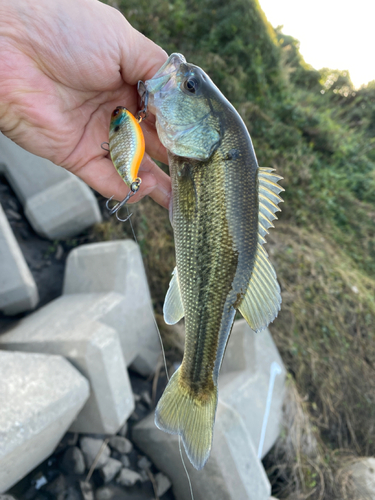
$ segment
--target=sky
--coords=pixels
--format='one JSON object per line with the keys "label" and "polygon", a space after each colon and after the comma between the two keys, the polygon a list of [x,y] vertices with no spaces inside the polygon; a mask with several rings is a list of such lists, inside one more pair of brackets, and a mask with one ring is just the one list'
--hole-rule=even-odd
{"label": "sky", "polygon": [[268,20],[273,27],[284,25],[282,32],[293,37],[300,41],[300,51],[306,62],[316,69],[327,67],[332,69],[349,70],[351,80],[356,88],[375,79],[375,0],[357,0],[353,1],[331,0],[258,0]]}

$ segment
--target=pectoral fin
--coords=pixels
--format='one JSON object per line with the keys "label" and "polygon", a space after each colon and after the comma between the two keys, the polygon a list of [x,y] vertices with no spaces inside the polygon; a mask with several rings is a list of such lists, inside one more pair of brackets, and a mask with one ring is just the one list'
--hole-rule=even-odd
{"label": "pectoral fin", "polygon": [[167,324],[172,325],[176,323],[184,317],[184,311],[181,294],[178,278],[177,267],[175,267],[172,276],[166,296],[163,308],[164,319]]}
{"label": "pectoral fin", "polygon": [[280,309],[281,299],[280,288],[276,278],[276,274],[274,269],[268,258],[267,253],[259,242],[253,271],[247,291],[239,307],[239,310],[251,328],[255,331],[259,331],[267,327],[269,323],[273,321],[277,315]]}

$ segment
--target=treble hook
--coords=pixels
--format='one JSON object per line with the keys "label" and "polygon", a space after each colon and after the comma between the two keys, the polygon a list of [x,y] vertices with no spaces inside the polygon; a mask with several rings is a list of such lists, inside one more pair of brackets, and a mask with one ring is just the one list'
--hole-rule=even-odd
{"label": "treble hook", "polygon": [[128,201],[139,189],[141,183],[141,179],[140,178],[136,178],[131,185],[131,189],[130,190],[124,199],[120,202],[119,202],[112,208],[109,207],[109,202],[113,199],[113,195],[108,199],[106,203],[106,207],[109,211],[109,215],[112,215],[116,213],[116,218],[121,222],[126,222],[132,215],[132,213],[128,215],[125,219],[121,219],[118,214],[119,211]]}

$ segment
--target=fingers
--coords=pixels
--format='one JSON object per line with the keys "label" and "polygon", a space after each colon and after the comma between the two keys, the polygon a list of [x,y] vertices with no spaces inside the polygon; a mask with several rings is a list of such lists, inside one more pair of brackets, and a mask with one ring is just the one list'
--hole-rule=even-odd
{"label": "fingers", "polygon": [[[113,196],[115,200],[121,201],[129,193],[129,188],[121,178],[115,169],[110,159],[104,157],[94,159],[73,173],[80,177],[84,182],[107,198]],[[131,199],[128,203],[134,203],[148,195],[165,208],[168,208],[171,194],[171,184],[169,176],[162,171],[151,159],[148,155],[145,155],[138,174],[142,181],[140,189]]]}

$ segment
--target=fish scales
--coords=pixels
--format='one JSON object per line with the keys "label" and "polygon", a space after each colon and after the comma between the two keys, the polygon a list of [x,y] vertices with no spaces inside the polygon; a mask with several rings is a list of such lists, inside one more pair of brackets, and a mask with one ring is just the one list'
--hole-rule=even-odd
{"label": "fish scales", "polygon": [[160,140],[168,150],[172,185],[172,222],[175,238],[176,264],[164,304],[164,319],[171,325],[185,317],[185,346],[182,364],[171,378],[156,408],[155,423],[162,430],[180,435],[189,459],[197,469],[201,469],[208,459],[211,447],[217,402],[217,384],[219,371],[237,309],[256,332],[262,330],[276,317],[281,303],[280,289],[276,279],[276,274],[262,246],[281,199],[278,194],[282,189],[277,183],[280,178],[272,169],[259,169],[249,133],[238,113],[201,69],[186,62],[183,56],[173,53],[152,79],[144,83],[149,95],[149,108],[156,116],[156,126]]}
{"label": "fish scales", "polygon": [[[184,358],[181,369],[181,378],[199,392],[209,385],[216,363],[215,384],[224,350],[218,353],[219,346],[225,346],[230,330],[221,328],[233,314],[233,306],[244,294],[248,286],[254,262],[254,257],[257,241],[258,208],[257,201],[257,166],[251,143],[235,123],[224,125],[224,135],[220,146],[207,162],[196,162],[170,154],[170,165],[173,188],[173,222],[175,238],[177,265],[185,313],[186,340]],[[235,159],[229,158],[225,151],[239,151]],[[241,199],[242,188],[247,195]],[[236,189],[241,183],[241,190]]]}

